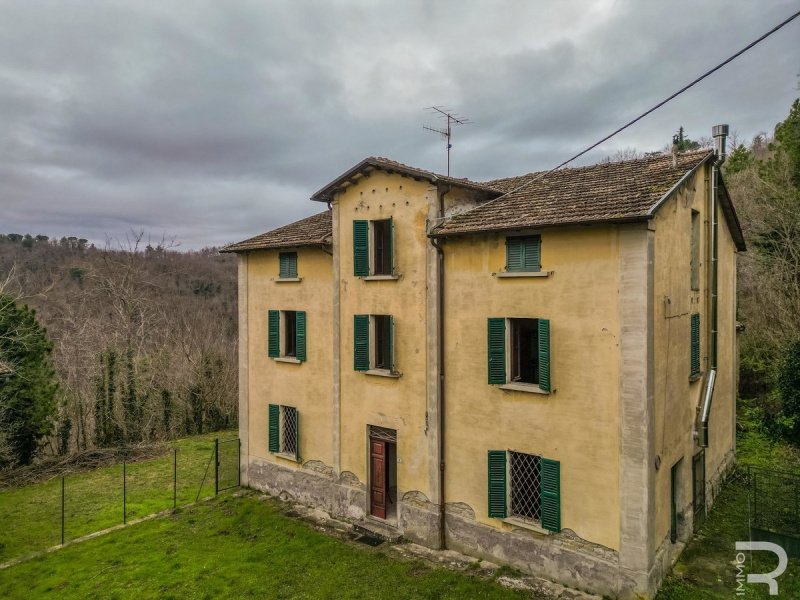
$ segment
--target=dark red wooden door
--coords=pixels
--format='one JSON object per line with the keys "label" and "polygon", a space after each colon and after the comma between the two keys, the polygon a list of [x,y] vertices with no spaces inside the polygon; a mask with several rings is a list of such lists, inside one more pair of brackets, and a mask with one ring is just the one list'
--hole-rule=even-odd
{"label": "dark red wooden door", "polygon": [[386,518],[386,497],[387,491],[386,462],[386,442],[374,439],[370,439],[371,471],[371,494],[370,511],[372,515],[384,519]]}

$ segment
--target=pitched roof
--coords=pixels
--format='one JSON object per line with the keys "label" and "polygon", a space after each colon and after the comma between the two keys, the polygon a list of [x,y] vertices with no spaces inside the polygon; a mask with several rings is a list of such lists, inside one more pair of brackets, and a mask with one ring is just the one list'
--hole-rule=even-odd
{"label": "pitched roof", "polygon": [[417,179],[423,179],[435,183],[444,183],[478,191],[484,191],[496,197],[496,190],[488,185],[466,179],[460,179],[409,166],[383,157],[368,157],[319,190],[311,196],[311,200],[328,202],[332,200],[333,194],[337,191],[352,184],[358,179],[376,169],[391,173],[399,173]]}
{"label": "pitched roof", "polygon": [[490,181],[485,184],[506,194],[446,220],[434,229],[433,235],[439,236],[562,225],[636,221],[651,218],[660,201],[699,166],[714,156],[711,150],[699,150],[678,155],[677,168],[673,168],[671,155],[657,155],[640,159],[546,172],[532,173],[523,176]]}
{"label": "pitched roof", "polygon": [[223,247],[219,252],[246,252],[252,250],[286,248],[308,246],[324,247],[331,245],[332,231],[332,219],[330,209],[320,213],[245,240]]}

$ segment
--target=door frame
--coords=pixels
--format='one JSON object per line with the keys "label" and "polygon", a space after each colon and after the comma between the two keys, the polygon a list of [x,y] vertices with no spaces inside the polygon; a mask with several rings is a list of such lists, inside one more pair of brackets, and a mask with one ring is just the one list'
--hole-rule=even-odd
{"label": "door frame", "polygon": [[[399,523],[400,515],[400,503],[396,499],[394,514],[390,516],[387,503],[387,518],[382,518],[372,514],[372,439],[385,442],[386,454],[386,462],[385,466],[386,474],[386,495],[388,500],[390,484],[388,460],[390,453],[388,450],[388,445],[393,444],[395,448],[394,455],[396,461],[397,453],[397,431],[392,429],[368,424],[366,428],[366,474],[365,513],[366,518],[395,525]],[[394,470],[396,478],[396,464]]]}

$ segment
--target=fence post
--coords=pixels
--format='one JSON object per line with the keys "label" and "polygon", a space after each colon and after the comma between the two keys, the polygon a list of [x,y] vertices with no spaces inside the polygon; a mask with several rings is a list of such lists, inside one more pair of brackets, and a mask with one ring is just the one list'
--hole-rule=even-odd
{"label": "fence post", "polygon": [[127,518],[126,511],[126,462],[123,458],[123,524],[126,524],[126,516]]}
{"label": "fence post", "polygon": [[219,442],[218,438],[215,438],[215,449],[214,453],[215,471],[215,497],[218,493],[219,489]]}
{"label": "fence post", "polygon": [[173,509],[177,508],[177,448],[174,448],[173,461]]}
{"label": "fence post", "polygon": [[65,542],[65,477],[66,476],[62,475],[61,482],[61,545],[63,546]]}

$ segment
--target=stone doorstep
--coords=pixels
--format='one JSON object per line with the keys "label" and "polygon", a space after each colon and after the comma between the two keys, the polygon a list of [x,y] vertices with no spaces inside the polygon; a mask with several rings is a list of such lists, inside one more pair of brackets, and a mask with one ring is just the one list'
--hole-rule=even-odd
{"label": "stone doorstep", "polygon": [[382,539],[391,543],[395,543],[401,540],[402,534],[398,529],[388,524],[372,520],[365,519],[353,524],[353,530],[359,533]]}

